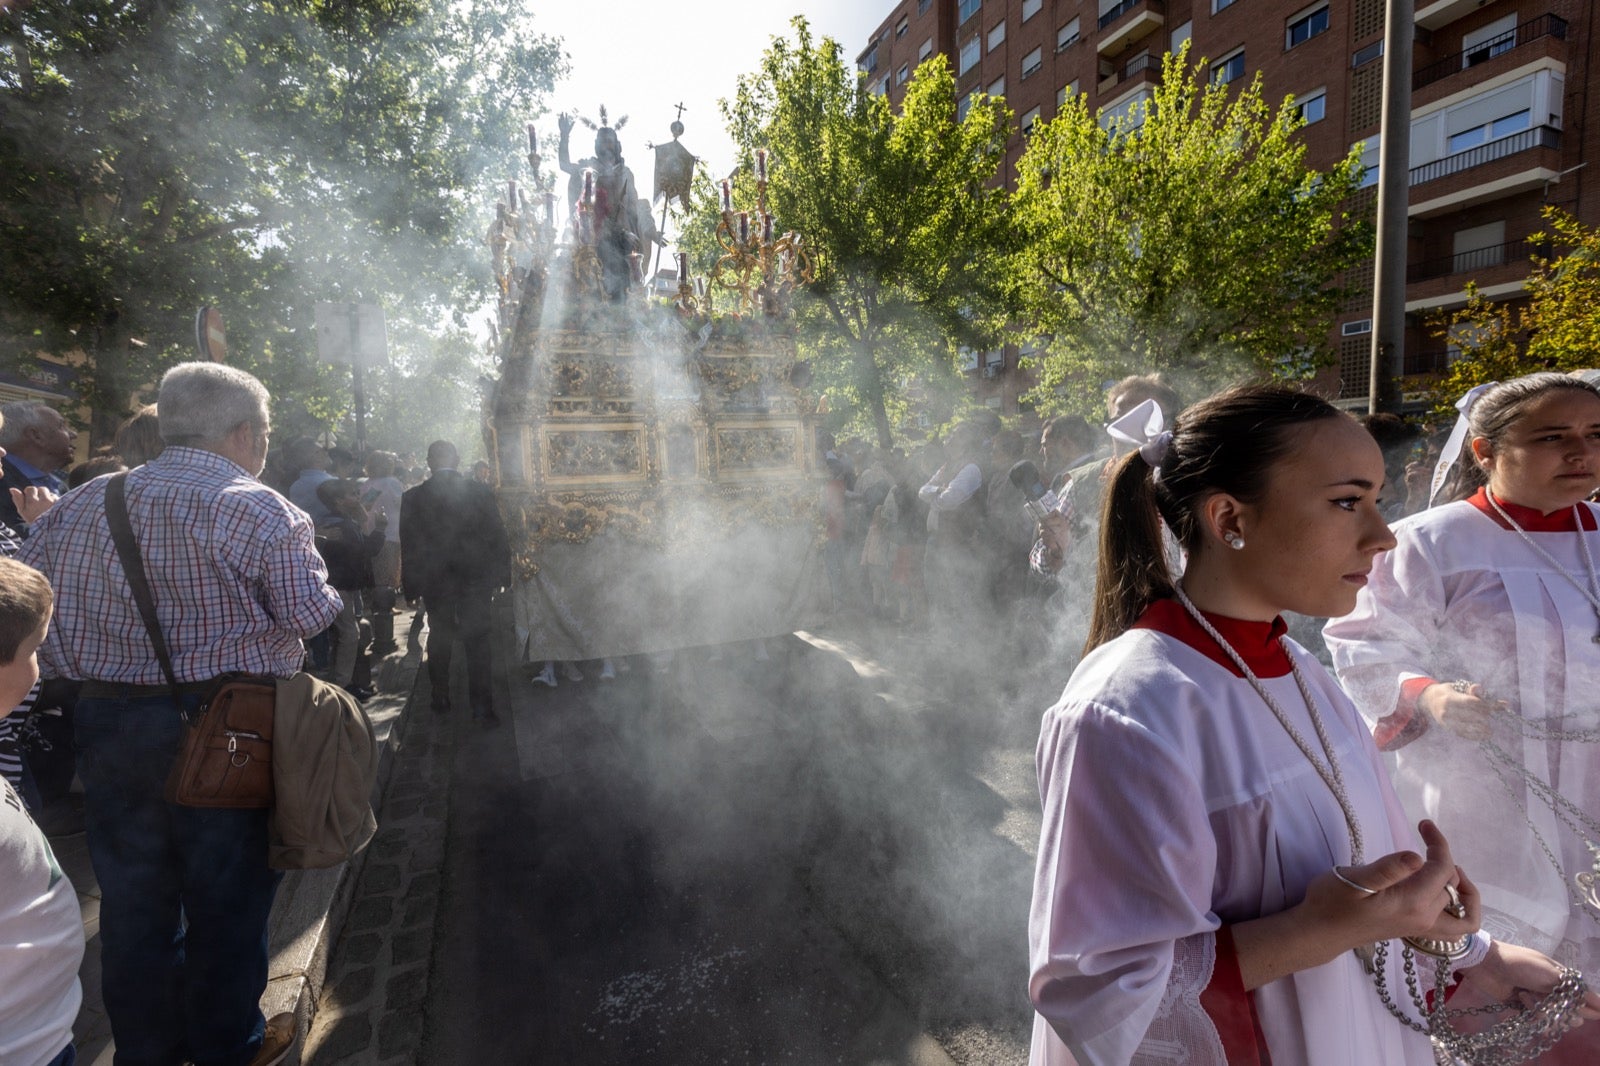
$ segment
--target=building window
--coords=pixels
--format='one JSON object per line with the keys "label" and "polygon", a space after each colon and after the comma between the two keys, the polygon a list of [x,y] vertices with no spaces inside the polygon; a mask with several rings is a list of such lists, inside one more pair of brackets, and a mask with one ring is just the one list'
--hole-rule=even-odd
{"label": "building window", "polygon": [[1355,52],[1352,57],[1351,68],[1358,68],[1381,57],[1384,51],[1384,43],[1382,39]]}
{"label": "building window", "polygon": [[965,120],[973,102],[976,92],[969,92],[961,97],[958,103],[958,112],[957,116],[958,122]]}
{"label": "building window", "polygon": [[909,65],[902,65],[897,74],[897,84],[904,84],[909,80],[910,72]]}
{"label": "building window", "polygon": [[1075,79],[1073,81],[1063,86],[1058,90],[1056,102],[1058,110],[1064,107],[1069,97],[1078,93],[1080,84],[1079,80]]}
{"label": "building window", "polygon": [[1326,89],[1320,89],[1314,92],[1301,97],[1297,101],[1297,109],[1301,118],[1306,125],[1313,124],[1326,118]]}
{"label": "building window", "polygon": [[1453,235],[1452,261],[1452,272],[1458,273],[1500,265],[1505,262],[1505,221],[1501,220],[1484,225],[1456,231]]}
{"label": "building window", "polygon": [[1285,49],[1291,49],[1329,30],[1330,20],[1329,6],[1324,5],[1289,21],[1287,27]]}
{"label": "building window", "polygon": [[1231,6],[1236,0],[1212,0],[1212,10],[1213,14],[1217,13],[1226,8]]}
{"label": "building window", "polygon": [[959,53],[958,70],[958,75],[964,75],[979,62],[981,47],[981,39],[975,36],[963,45]]}
{"label": "building window", "polygon": [[860,61],[860,66],[862,70],[869,73],[876,70],[878,63],[878,43],[874,44]]}
{"label": "building window", "polygon": [[1023,115],[1020,124],[1021,133],[1025,137],[1031,136],[1040,118],[1040,108],[1036,106]]}
{"label": "building window", "polygon": [[1070,22],[1059,28],[1056,43],[1056,51],[1060,52],[1080,40],[1080,17],[1074,17]]}
{"label": "building window", "polygon": [[1245,51],[1241,49],[1231,55],[1213,64],[1211,68],[1211,82],[1216,85],[1226,85],[1242,77],[1245,71]]}
{"label": "building window", "polygon": [[1038,13],[1042,8],[1042,4],[1043,0],[1023,0],[1021,12],[1021,18],[1024,23]]}
{"label": "building window", "polygon": [[963,24],[980,9],[982,0],[959,0],[958,9],[958,25]]}
{"label": "building window", "polygon": [[1192,21],[1186,21],[1173,30],[1170,41],[1170,51],[1175,54],[1179,52],[1184,44],[1191,39],[1192,31]]}
{"label": "building window", "polygon": [[1002,97],[1005,95],[1006,87],[1005,77],[1002,75],[989,85],[986,91],[988,96],[995,97]]}
{"label": "building window", "polygon": [[1511,50],[1516,47],[1517,14],[1513,13],[1473,32],[1464,35],[1462,41],[1462,64],[1464,69],[1486,61]]}
{"label": "building window", "polygon": [[932,3],[932,0],[919,0],[918,7],[918,14],[921,15],[926,13]]}
{"label": "building window", "polygon": [[908,30],[909,24],[909,18],[903,15],[895,27],[895,35],[896,39],[903,37]]}
{"label": "building window", "polygon": [[1377,185],[1379,180],[1380,138],[1375,136],[1365,141],[1357,143],[1361,150],[1361,163],[1365,169],[1359,187],[1366,188]]}
{"label": "building window", "polygon": [[924,41],[919,49],[918,56],[918,62],[919,64],[930,56],[932,51],[933,43],[931,38]]}
{"label": "building window", "polygon": [[1138,129],[1145,121],[1149,104],[1153,94],[1148,88],[1142,88],[1120,102],[1101,110],[1099,122],[1103,129],[1114,130],[1119,123],[1122,132],[1126,133]]}
{"label": "building window", "polygon": [[1025,80],[1038,72],[1042,67],[1042,48],[1034,48],[1022,59],[1022,79]]}
{"label": "building window", "polygon": [[987,50],[991,52],[1001,45],[1006,40],[1006,22],[1002,21],[992,28],[989,32],[987,38]]}
{"label": "building window", "polygon": [[1447,154],[1453,154],[1529,129],[1531,112],[1524,109],[1514,113],[1494,119],[1479,126],[1453,134],[1447,139]]}

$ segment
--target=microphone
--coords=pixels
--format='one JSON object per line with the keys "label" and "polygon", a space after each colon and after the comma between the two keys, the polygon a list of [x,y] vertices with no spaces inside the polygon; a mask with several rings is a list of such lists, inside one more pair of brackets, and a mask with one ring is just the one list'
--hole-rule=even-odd
{"label": "microphone", "polygon": [[1055,493],[1046,488],[1036,465],[1031,460],[1020,460],[1009,469],[1008,478],[1013,485],[1020,489],[1026,498],[1024,505],[1028,513],[1037,521],[1043,521],[1047,514],[1060,512],[1061,502]]}

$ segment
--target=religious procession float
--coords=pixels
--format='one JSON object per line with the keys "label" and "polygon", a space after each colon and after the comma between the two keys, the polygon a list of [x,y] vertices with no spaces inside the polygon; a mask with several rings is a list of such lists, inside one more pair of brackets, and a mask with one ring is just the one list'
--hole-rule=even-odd
{"label": "religious procession float", "polygon": [[[707,275],[692,279],[687,255],[679,253],[676,296],[653,296],[643,282],[645,255],[658,240],[650,202],[637,194],[616,133],[601,109],[593,157],[572,161],[567,153],[573,119],[561,117],[560,165],[569,177],[563,211],[553,188],[520,189],[511,182],[487,238],[500,293],[495,339],[499,374],[486,414],[486,432],[513,554],[517,635],[525,661],[572,660],[626,655],[778,635],[800,628],[816,609],[820,565],[819,466],[809,369],[796,355],[788,298],[811,269],[801,237],[776,233],[765,209],[765,158],[755,168],[761,211],[736,214],[726,191],[718,234],[724,253]],[[672,142],[656,146],[655,198],[667,205],[686,199],[696,159],[677,141],[684,127],[674,121]],[[540,173],[537,139],[529,126],[529,162]]]}

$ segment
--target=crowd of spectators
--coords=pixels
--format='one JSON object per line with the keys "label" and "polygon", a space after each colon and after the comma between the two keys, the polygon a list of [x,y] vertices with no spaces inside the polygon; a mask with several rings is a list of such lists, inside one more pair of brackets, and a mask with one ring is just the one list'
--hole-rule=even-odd
{"label": "crowd of spectators", "polygon": [[[985,411],[957,421],[946,434],[903,447],[879,448],[857,438],[819,437],[826,470],[821,500],[825,531],[823,558],[831,612],[860,613],[948,642],[986,631],[995,620],[1048,633],[1049,651],[1077,656],[1087,636],[1099,550],[1101,512],[1107,469],[1120,450],[1105,428],[1074,414],[1049,418],[1028,438]],[[1384,412],[1361,419],[1385,455],[1387,481],[1380,505],[1391,522],[1426,508],[1439,443],[1415,423]],[[1155,404],[1169,425],[1183,406],[1182,396],[1160,375],[1134,375],[1113,383],[1105,395],[1106,423],[1132,416],[1145,403]],[[1294,635],[1316,651],[1322,644],[1310,619]]]}
{"label": "crowd of spectators", "polygon": [[[1076,613],[1070,605],[1092,591],[1102,472],[1113,450],[1107,433],[1074,414],[1045,421],[1035,437],[1004,427],[992,412],[981,411],[958,421],[947,434],[902,448],[876,448],[855,437],[837,441],[824,433],[820,442],[827,473],[821,499],[825,525],[824,561],[832,612],[858,612],[942,639],[958,639],[964,627],[998,618],[1016,621],[1051,611],[1056,628]],[[1151,398],[1171,414],[1181,405],[1174,390],[1158,377],[1133,377],[1117,383],[1108,393],[1107,406],[1113,420]],[[1043,494],[1052,511],[1042,522],[1029,503]]]}
{"label": "crowd of spectators", "polygon": [[[10,891],[0,901],[0,1062],[39,1066],[71,1066],[84,938],[74,892],[51,854],[48,839],[86,831],[101,890],[102,990],[120,1060],[269,1065],[285,1057],[295,1040],[293,1016],[263,1019],[257,1003],[266,979],[265,923],[280,874],[266,867],[266,811],[177,809],[164,801],[162,786],[176,752],[182,709],[218,676],[238,671],[284,677],[306,668],[363,700],[373,695],[372,657],[398,652],[394,621],[403,584],[418,610],[410,652],[420,655],[421,606],[403,563],[401,526],[433,517],[409,489],[454,478],[493,501],[492,490],[457,474],[454,447],[435,441],[425,470],[411,453],[355,452],[300,438],[270,449],[269,396],[250,375],[214,363],[175,367],[162,381],[159,404],[142,407],[120,426],[112,443],[75,464],[77,433],[57,409],[34,401],[0,405],[0,873]],[[156,659],[117,564],[105,515],[106,486],[116,474],[126,475],[128,510],[178,684],[153,674]],[[447,642],[460,630],[449,584],[434,578],[428,594],[448,610]],[[481,684],[473,680],[474,711],[483,716]],[[433,639],[428,657],[449,660]],[[434,708],[449,707],[442,685]]]}

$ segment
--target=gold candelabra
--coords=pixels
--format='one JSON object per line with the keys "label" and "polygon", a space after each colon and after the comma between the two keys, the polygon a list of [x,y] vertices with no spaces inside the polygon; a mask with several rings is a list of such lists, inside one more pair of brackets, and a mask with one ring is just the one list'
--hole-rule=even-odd
{"label": "gold candelabra", "polygon": [[[714,267],[703,299],[705,312],[709,314],[712,292],[718,286],[735,294],[735,312],[743,315],[776,318],[787,315],[794,288],[814,280],[814,264],[810,251],[799,234],[791,230],[775,236],[774,222],[767,203],[767,151],[757,150],[755,165],[757,212],[734,211],[731,179],[721,182],[721,216],[715,236],[723,252]],[[679,307],[687,296],[680,282]]]}

